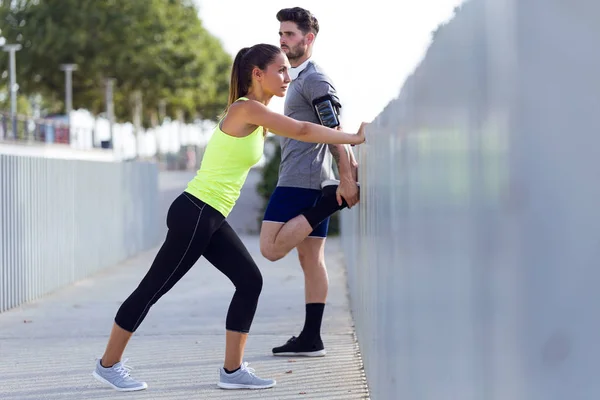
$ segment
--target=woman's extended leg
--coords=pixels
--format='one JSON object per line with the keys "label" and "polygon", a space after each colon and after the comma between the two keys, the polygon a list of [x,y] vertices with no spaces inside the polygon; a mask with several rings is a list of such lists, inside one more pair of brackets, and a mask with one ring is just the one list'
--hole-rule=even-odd
{"label": "woman's extended leg", "polygon": [[275,385],[276,381],[268,379],[262,379],[254,375],[252,370],[247,368],[243,360],[246,341],[256,310],[263,283],[262,276],[256,264],[240,239],[230,225],[225,221],[213,235],[204,255],[206,259],[230,279],[236,289],[229,307],[226,320],[226,344],[224,366],[221,370],[218,386],[225,389],[269,388]]}
{"label": "woman's extended leg", "polygon": [[224,219],[222,215],[200,201],[187,194],[182,194],[171,205],[167,218],[168,231],[166,239],[149,270],[138,286],[119,308],[104,355],[97,363],[94,375],[97,379],[120,391],[144,390],[147,386],[144,382],[137,382],[130,377],[126,368],[121,362],[122,355],[130,338],[141,324],[151,307],[181,279],[197,261],[208,244],[212,233],[218,228]]}

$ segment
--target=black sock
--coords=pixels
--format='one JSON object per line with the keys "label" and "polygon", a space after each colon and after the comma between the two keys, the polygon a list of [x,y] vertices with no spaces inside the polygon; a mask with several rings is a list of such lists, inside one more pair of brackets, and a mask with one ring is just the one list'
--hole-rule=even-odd
{"label": "black sock", "polygon": [[230,371],[225,368],[224,367],[224,371],[228,374],[231,374],[239,370],[240,370],[241,366],[239,367],[234,370]]}
{"label": "black sock", "polygon": [[307,339],[310,341],[320,337],[321,324],[324,311],[325,303],[307,303],[306,306],[306,315],[304,327],[300,335],[303,339]]}
{"label": "black sock", "polygon": [[328,217],[340,210],[348,206],[344,198],[342,201],[342,206],[339,205],[336,198],[336,185],[334,190],[330,190],[324,191],[323,196],[321,196],[315,205],[302,213],[309,223],[311,227],[315,228]]}

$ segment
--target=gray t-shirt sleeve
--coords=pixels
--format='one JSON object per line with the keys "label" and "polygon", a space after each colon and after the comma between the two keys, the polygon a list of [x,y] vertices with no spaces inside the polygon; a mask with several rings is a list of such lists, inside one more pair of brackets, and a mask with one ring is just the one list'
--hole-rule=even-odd
{"label": "gray t-shirt sleeve", "polygon": [[[332,156],[326,144],[303,142],[281,136],[281,161],[279,172],[278,186],[283,186],[321,190],[321,182],[328,179],[334,179],[335,177],[332,167]],[[285,102],[284,111],[286,115],[297,120],[310,122],[318,124],[319,120],[313,107],[312,100],[328,94],[337,99],[335,87],[327,76],[320,72],[316,66],[311,63],[290,86]]]}
{"label": "gray t-shirt sleeve", "polygon": [[327,76],[319,72],[315,72],[307,77],[303,86],[303,95],[307,101],[311,105],[314,100],[323,96],[330,95],[337,103],[341,108],[341,102],[333,84]]}

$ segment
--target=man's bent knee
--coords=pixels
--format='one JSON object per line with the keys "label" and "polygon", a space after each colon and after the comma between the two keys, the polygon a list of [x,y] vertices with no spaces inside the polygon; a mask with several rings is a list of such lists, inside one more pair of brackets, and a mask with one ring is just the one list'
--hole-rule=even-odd
{"label": "man's bent knee", "polygon": [[260,234],[260,250],[262,255],[268,260],[273,262],[283,258],[286,254],[277,249],[273,243],[275,240],[279,231],[280,231],[283,225],[282,223],[279,223],[263,221]]}
{"label": "man's bent knee", "polygon": [[286,255],[281,252],[276,250],[273,245],[267,244],[262,244],[262,242],[260,248],[262,256],[264,257],[268,260],[272,262],[273,262],[277,261],[281,259]]}

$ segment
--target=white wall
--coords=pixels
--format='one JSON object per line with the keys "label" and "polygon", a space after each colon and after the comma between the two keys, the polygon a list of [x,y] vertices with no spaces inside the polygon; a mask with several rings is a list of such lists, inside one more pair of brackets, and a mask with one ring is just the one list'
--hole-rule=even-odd
{"label": "white wall", "polygon": [[600,2],[592,0],[474,0],[467,3],[452,22],[442,29],[423,61],[407,81],[399,97],[382,110],[369,131],[367,144],[357,148],[362,188],[360,207],[342,213],[342,226],[353,312],[372,399],[435,400],[592,400],[600,398],[600,386],[597,378],[600,287],[600,156],[600,51]]}

